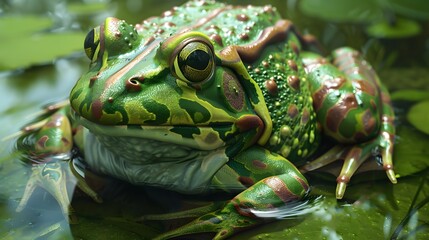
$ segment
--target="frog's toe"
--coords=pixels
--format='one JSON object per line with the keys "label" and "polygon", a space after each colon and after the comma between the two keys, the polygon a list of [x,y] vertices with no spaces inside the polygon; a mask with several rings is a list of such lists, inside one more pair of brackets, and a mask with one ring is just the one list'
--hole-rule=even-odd
{"label": "frog's toe", "polygon": [[383,140],[383,135],[381,135],[374,140],[349,147],[349,146],[338,145],[333,148],[315,160],[306,164],[300,168],[301,172],[306,172],[318,169],[340,159],[344,159],[341,171],[337,178],[336,198],[341,199],[343,198],[347,185],[353,175],[366,160],[370,158],[378,158],[382,160],[383,168],[385,170],[388,177],[393,184],[397,182],[394,170],[393,171],[392,154],[392,149],[393,143],[390,141],[387,142]]}
{"label": "frog's toe", "polygon": [[169,239],[182,236],[201,233],[215,233],[213,239],[220,240],[229,237],[241,229],[244,229],[250,226],[256,225],[261,222],[256,218],[254,218],[243,216],[238,213],[234,211],[219,210],[215,212],[204,215],[181,227],[165,233],[157,237],[158,240],[165,239]]}
{"label": "frog's toe", "polygon": [[367,159],[375,157],[376,159],[381,158],[383,165],[383,169],[385,170],[388,177],[392,183],[397,183],[396,177],[393,169],[392,156],[389,148],[387,148],[381,144],[380,145],[376,138],[374,141],[360,144],[352,147],[348,152],[344,159],[344,163],[340,173],[337,179],[337,183],[336,196],[337,199],[342,199],[344,195],[347,185],[353,175],[356,171]]}

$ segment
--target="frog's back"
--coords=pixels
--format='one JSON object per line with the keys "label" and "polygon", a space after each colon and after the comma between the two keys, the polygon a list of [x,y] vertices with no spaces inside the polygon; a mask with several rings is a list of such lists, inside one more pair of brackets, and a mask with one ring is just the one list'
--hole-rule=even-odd
{"label": "frog's back", "polygon": [[167,38],[173,34],[188,31],[198,31],[203,33],[210,37],[214,42],[214,48],[218,50],[222,49],[226,46],[235,45],[244,45],[256,41],[259,37],[262,30],[267,27],[272,26],[280,19],[280,16],[274,8],[270,6],[261,7],[257,6],[233,6],[211,1],[191,1],[181,6],[173,8],[165,12],[159,17],[152,17],[136,25],[138,32],[146,39],[153,37]]}
{"label": "frog's back", "polygon": [[265,147],[280,154],[294,162],[304,159],[316,150],[319,135],[311,97],[306,81],[306,74],[299,56],[301,45],[301,38],[295,31],[290,22],[284,21],[274,7],[268,6],[233,6],[211,1],[191,1],[182,6],[174,8],[165,12],[159,17],[154,17],[146,20],[140,25],[135,26],[144,39],[159,38],[167,38],[180,32],[193,31],[201,32],[208,36],[213,42],[214,47],[217,52],[230,46],[251,46],[257,44],[266,29],[271,29],[279,23],[288,25],[285,29],[285,37],[280,40],[276,40],[258,50],[253,50],[251,59],[242,59],[249,74],[260,87],[272,120],[272,134]]}

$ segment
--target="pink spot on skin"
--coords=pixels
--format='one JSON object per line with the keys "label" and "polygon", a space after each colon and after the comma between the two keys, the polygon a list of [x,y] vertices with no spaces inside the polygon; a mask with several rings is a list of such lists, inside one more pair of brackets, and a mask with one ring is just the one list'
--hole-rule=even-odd
{"label": "pink spot on skin", "polygon": [[389,170],[393,169],[393,165],[391,164],[387,164],[383,166],[383,169],[387,171],[388,170]]}
{"label": "pink spot on skin", "polygon": [[294,71],[297,71],[298,69],[296,62],[292,60],[287,60],[287,63],[289,67],[290,68]]}
{"label": "pink spot on skin", "polygon": [[305,108],[302,115],[301,122],[303,125],[307,124],[310,118],[310,114],[307,108]]}
{"label": "pink spot on skin", "polygon": [[290,104],[292,105],[289,105],[288,109],[288,113],[289,117],[293,119],[294,118],[299,114],[299,112],[297,106],[294,104]]}
{"label": "pink spot on skin", "polygon": [[245,132],[251,129],[254,129],[259,128],[264,126],[263,122],[262,121],[258,116],[254,115],[247,115],[249,116],[244,116],[239,119],[236,123],[236,125],[240,131],[241,132]]}
{"label": "pink spot on skin", "polygon": [[268,166],[266,164],[259,160],[253,160],[252,162],[253,166],[257,167],[256,168],[264,169]]}
{"label": "pink spot on skin", "polygon": [[247,187],[252,186],[254,184],[254,180],[252,178],[243,176],[240,176],[238,179],[240,183]]}
{"label": "pink spot on skin", "polygon": [[98,99],[94,101],[92,105],[91,110],[93,118],[93,119],[98,120],[100,119],[103,113],[102,112],[103,107],[103,103]]}
{"label": "pink spot on skin", "polygon": [[49,137],[45,135],[43,136],[37,141],[37,145],[42,148],[46,147],[46,143],[49,139]]}
{"label": "pink spot on skin", "polygon": [[223,82],[223,88],[226,100],[229,102],[232,108],[237,111],[241,111],[243,108],[245,103],[244,96],[244,91],[237,79],[236,76],[228,72],[224,72],[223,77],[224,81]]}
{"label": "pink spot on skin", "polygon": [[345,176],[343,175],[344,176],[339,176],[337,179],[337,183],[342,183],[340,182],[347,183],[350,181],[350,177]]}

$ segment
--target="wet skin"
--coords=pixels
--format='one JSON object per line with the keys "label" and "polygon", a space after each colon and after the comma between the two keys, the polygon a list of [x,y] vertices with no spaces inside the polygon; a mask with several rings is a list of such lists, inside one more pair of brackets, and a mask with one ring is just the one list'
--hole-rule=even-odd
{"label": "wet skin", "polygon": [[[189,194],[197,194],[218,191],[237,192],[236,196],[221,209],[198,218],[189,224],[159,237],[166,238],[200,232],[216,232],[216,238],[222,239],[241,229],[261,223],[251,210],[267,210],[301,200],[309,193],[309,185],[301,172],[310,171],[340,159],[345,161],[337,180],[336,198],[342,198],[350,178],[364,161],[375,156],[382,159],[383,166],[391,182],[396,183],[392,162],[393,140],[395,132],[393,121],[394,117],[388,93],[369,64],[352,48],[339,48],[327,57],[308,51],[317,44],[313,37],[300,35],[291,21],[281,19],[274,7],[240,7],[208,2],[196,1],[164,12],[162,16],[148,19],[134,26],[115,18],[107,18],[103,24],[89,32],[85,41],[85,52],[91,61],[89,69],[77,82],[70,94],[69,101],[49,106],[40,120],[24,128],[25,137],[32,136],[34,143],[25,154],[37,160],[19,209],[23,209],[36,185],[43,187],[56,197],[66,215],[70,215],[68,209],[69,201],[64,187],[70,170],[78,180],[78,186],[99,203],[102,199],[85,182],[83,172],[88,171],[104,174],[138,185],[149,185]],[[82,170],[70,161],[71,168],[64,168],[58,159],[69,159],[73,148],[79,150],[85,162]],[[323,144],[322,135],[336,143],[334,147],[313,161],[315,151]],[[305,162],[300,171],[294,165]]]}

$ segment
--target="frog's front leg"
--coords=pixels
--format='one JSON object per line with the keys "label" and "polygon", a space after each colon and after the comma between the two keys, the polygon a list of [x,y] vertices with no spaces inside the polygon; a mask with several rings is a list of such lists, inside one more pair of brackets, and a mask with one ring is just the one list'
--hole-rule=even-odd
{"label": "frog's front leg", "polygon": [[102,201],[95,192],[91,190],[80,176],[73,175],[71,171],[71,158],[74,141],[73,137],[74,135],[68,114],[70,110],[68,103],[63,104],[53,105],[46,107],[40,120],[26,127],[22,131],[22,135],[17,142],[17,149],[23,153],[23,159],[31,163],[31,175],[25,188],[23,196],[17,208],[18,213],[24,209],[37,186],[41,187],[50,193],[58,202],[65,217],[71,222],[76,222],[73,209],[70,205],[70,199],[67,190],[67,182],[72,181],[77,181],[78,187],[98,202]]}
{"label": "frog's front leg", "polygon": [[314,107],[325,134],[338,141],[339,145],[335,147],[314,161],[309,163],[300,169],[304,172],[313,170],[339,159],[344,159],[344,163],[340,174],[337,179],[338,183],[336,193],[338,199],[342,199],[347,184],[354,173],[366,159],[373,157],[382,159],[383,167],[392,183],[397,181],[393,169],[392,158],[395,129],[393,123],[394,115],[388,92],[382,85],[373,69],[360,55],[357,51],[349,48],[340,48],[333,52],[333,59],[332,63],[316,54],[304,53],[304,63],[308,74]]}
{"label": "frog's front leg", "polygon": [[[264,211],[268,211],[278,207],[283,207],[282,215],[289,215],[285,212],[295,212],[291,215],[297,214],[296,202],[304,198],[309,190],[309,186],[304,176],[298,171],[294,165],[280,155],[272,153],[267,150],[260,147],[253,147],[241,153],[228,163],[227,168],[233,171],[232,175],[236,175],[239,182],[248,188],[243,191],[226,204],[223,208],[217,211],[203,215],[190,223],[175,230],[166,233],[158,237],[158,239],[165,239],[185,235],[204,232],[212,232],[216,233],[215,239],[223,239],[239,231],[261,223],[266,219],[258,218],[256,212]],[[219,186],[223,188],[228,188],[228,186]]]}

